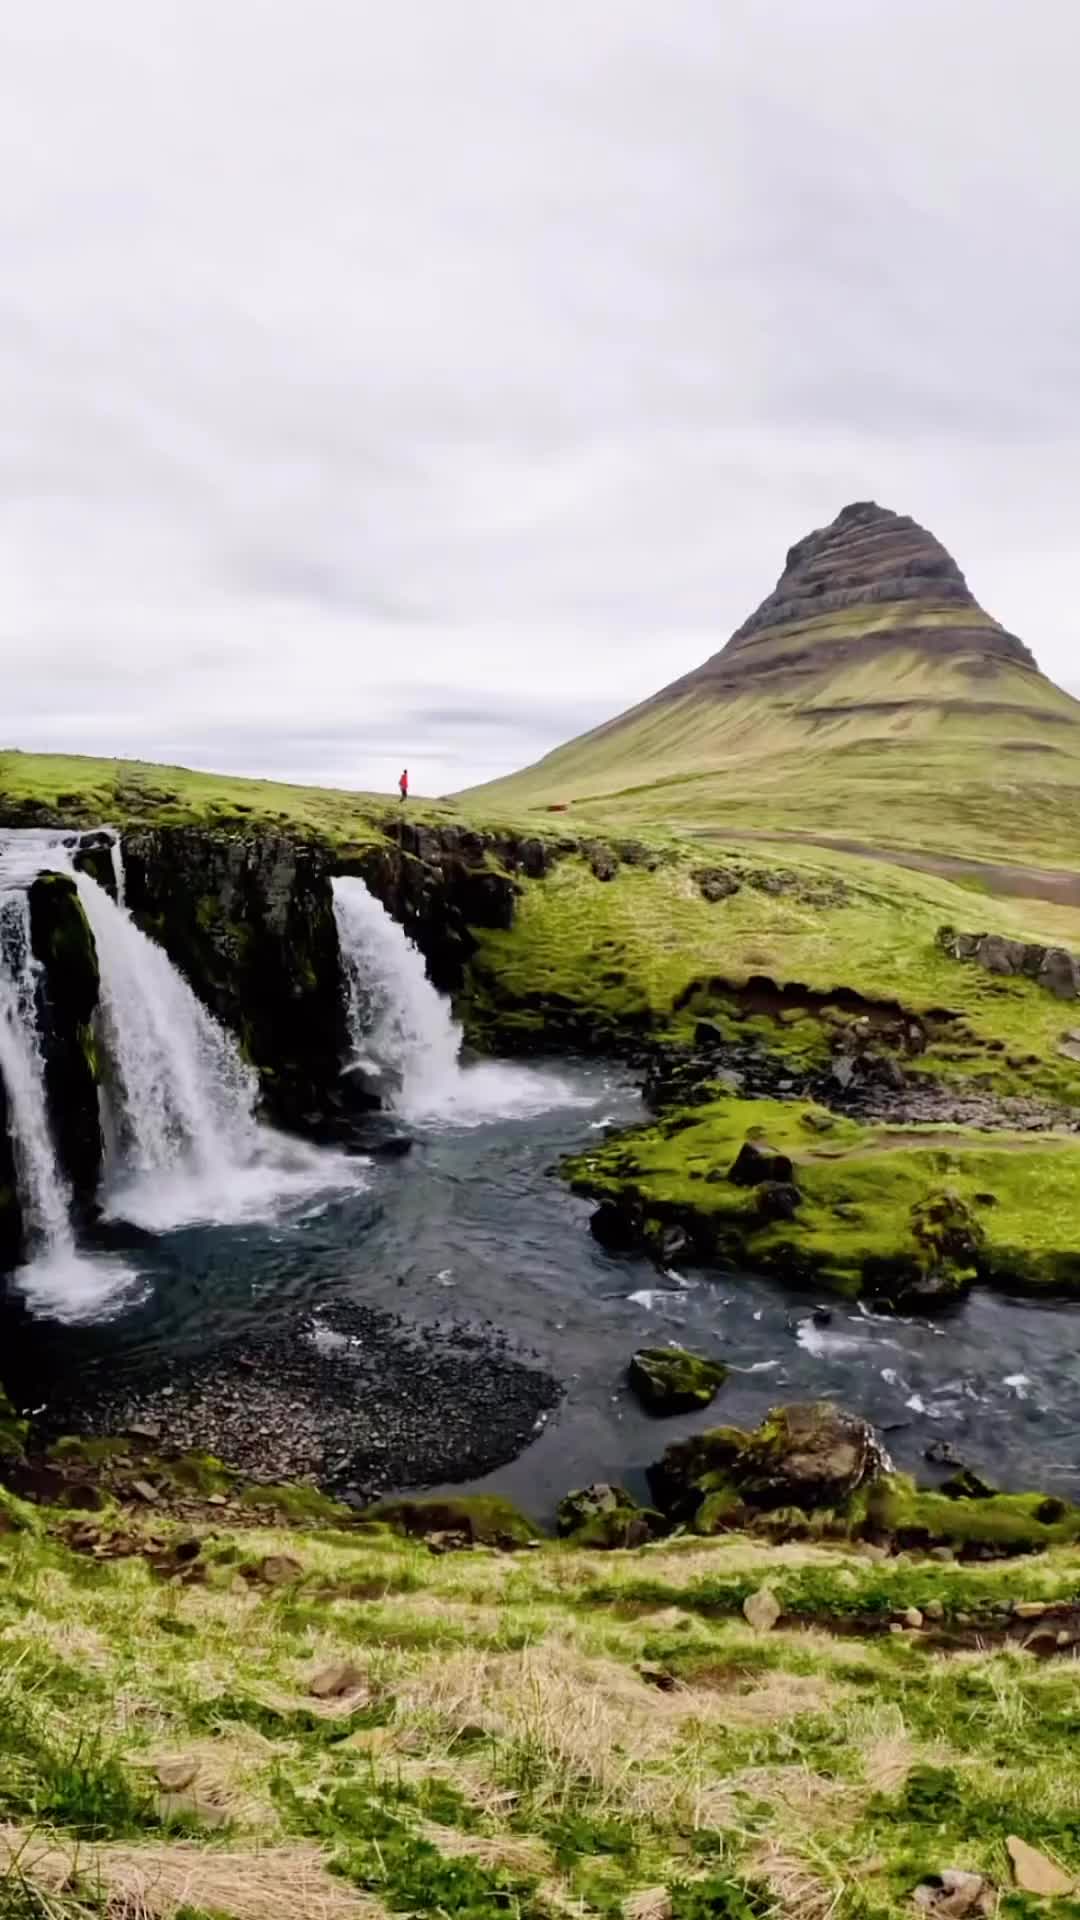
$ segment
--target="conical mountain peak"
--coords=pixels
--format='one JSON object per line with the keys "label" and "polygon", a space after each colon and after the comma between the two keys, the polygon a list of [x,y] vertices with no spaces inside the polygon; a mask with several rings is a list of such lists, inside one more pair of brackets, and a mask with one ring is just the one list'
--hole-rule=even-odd
{"label": "conical mountain peak", "polygon": [[1002,821],[1041,819],[1048,809],[1080,821],[1080,704],[1041,674],[1029,649],[981,608],[947,548],[915,520],[869,501],[857,501],[791,547],[777,585],[718,652],[650,698],[485,790],[486,799],[510,805],[571,806],[709,828],[836,832],[868,831],[876,818],[880,837],[923,845],[951,818],[987,846],[1002,844]]}
{"label": "conical mountain peak", "polygon": [[981,610],[956,562],[936,537],[912,519],[868,501],[848,504],[828,526],[813,531],[790,548],[778,585],[736,632],[725,648],[667,692],[682,693],[688,686],[708,682],[730,687],[759,676],[799,676],[904,645],[934,656],[967,654],[1033,668],[1036,664],[1027,647]]}

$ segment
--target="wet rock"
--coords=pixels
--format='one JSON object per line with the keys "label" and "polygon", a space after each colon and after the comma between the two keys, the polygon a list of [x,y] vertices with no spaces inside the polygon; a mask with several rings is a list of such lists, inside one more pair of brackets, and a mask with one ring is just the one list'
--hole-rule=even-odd
{"label": "wet rock", "polygon": [[590,1231],[600,1246],[609,1253],[631,1253],[641,1249],[645,1219],[640,1204],[624,1198],[603,1201],[590,1219]]}
{"label": "wet rock", "polygon": [[32,950],[41,968],[38,1002],[50,1127],[58,1158],[81,1216],[88,1219],[95,1207],[103,1160],[98,1081],[98,1056],[93,1024],[99,997],[99,968],[94,940],[71,875],[43,871],[28,889]]}
{"label": "wet rock", "polygon": [[770,1588],[763,1587],[746,1599],[743,1605],[743,1614],[750,1625],[756,1632],[767,1633],[773,1630],[781,1616],[782,1610],[779,1602]]}
{"label": "wet rock", "polygon": [[1016,1886],[1022,1891],[1045,1897],[1061,1897],[1073,1893],[1075,1885],[1074,1878],[1042,1853],[1017,1836],[1009,1835],[1006,1842],[1013,1869]]}
{"label": "wet rock", "polygon": [[651,1412],[659,1416],[673,1415],[702,1409],[710,1404],[727,1377],[728,1369],[720,1362],[678,1347],[639,1349],[632,1357],[628,1370],[629,1382],[642,1404]]}
{"label": "wet rock", "polygon": [[760,1141],[748,1140],[743,1144],[728,1176],[735,1184],[748,1187],[767,1183],[793,1184],[794,1170],[791,1158]]}

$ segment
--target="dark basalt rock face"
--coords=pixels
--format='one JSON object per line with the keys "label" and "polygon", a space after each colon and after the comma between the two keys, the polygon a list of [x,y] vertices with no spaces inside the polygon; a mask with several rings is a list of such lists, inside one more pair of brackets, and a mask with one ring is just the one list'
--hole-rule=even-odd
{"label": "dark basalt rock face", "polygon": [[437,828],[394,818],[386,822],[384,843],[366,851],[358,860],[338,870],[357,872],[423,952],[431,979],[438,990],[453,993],[462,988],[469,960],[477,948],[471,929],[509,929],[520,889],[515,876],[541,878],[548,870],[553,857],[550,847],[538,838],[497,834],[452,826]]}
{"label": "dark basalt rock face", "polygon": [[328,855],[318,844],[272,835],[243,836],[185,827],[130,830],[123,837],[127,903],[139,925],[165,949],[203,1001],[239,1037],[259,1076],[266,1110],[279,1123],[308,1130],[323,1120],[328,1098],[335,1089],[346,1044],[345,1011]]}
{"label": "dark basalt rock face", "polygon": [[[659,695],[662,700],[703,688],[711,692],[740,688],[760,677],[797,676],[842,662],[845,657],[913,645],[932,654],[976,655],[972,670],[991,673],[999,662],[1037,670],[1033,655],[1019,639],[1005,631],[977,605],[958,566],[940,542],[914,520],[867,501],[847,505],[829,526],[814,531],[791,548],[777,587],[742,625],[722,651]],[[898,611],[882,630],[874,631],[874,619],[887,607]],[[867,611],[865,626],[852,617],[853,609]],[[932,623],[934,614],[944,616],[941,624]]]}
{"label": "dark basalt rock face", "polygon": [[71,876],[49,870],[39,875],[28,890],[32,949],[43,970],[37,996],[51,1131],[60,1165],[69,1183],[76,1210],[88,1218],[94,1208],[101,1171],[103,1152],[98,1096],[98,1062],[93,1022],[99,999],[99,967],[93,937]]}

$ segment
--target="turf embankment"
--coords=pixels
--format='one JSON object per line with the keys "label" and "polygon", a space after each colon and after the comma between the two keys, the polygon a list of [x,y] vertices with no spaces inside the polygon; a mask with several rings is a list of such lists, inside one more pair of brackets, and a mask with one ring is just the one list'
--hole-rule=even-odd
{"label": "turf embankment", "polygon": [[[1075,1881],[1080,1874],[1080,1789],[1076,1776],[1075,1551],[973,1566],[842,1547],[678,1540],[631,1553],[597,1554],[547,1542],[535,1550],[438,1552],[385,1531],[262,1527],[229,1504],[180,1525],[156,1513],[58,1514],[2,1497],[0,1555],[0,1913],[12,1919],[284,1920],[417,1913],[469,1916],[631,1915],[688,1920],[783,1913],[809,1920],[871,1920],[910,1911],[910,1893],[933,1872],[966,1867],[1005,1889],[1003,1913],[1031,1912],[1011,1886],[1007,1839],[1018,1835]],[[764,1587],[776,1597],[779,1625],[757,1632],[743,1614]]]}
{"label": "turf embankment", "polygon": [[[689,1105],[663,1105],[653,1125],[602,1144],[567,1167],[577,1187],[600,1198],[630,1197],[654,1223],[691,1225],[723,1258],[851,1292],[940,1268],[940,1237],[922,1215],[944,1194],[955,1196],[971,1223],[972,1246],[951,1267],[951,1278],[1072,1291],[1080,1282],[1074,1227],[1080,1216],[1080,1142],[1068,1129],[1080,1099],[1074,1008],[1028,979],[998,977],[950,959],[937,938],[943,922],[984,924],[996,931],[1080,943],[1078,917],[1063,907],[979,898],[966,887],[832,853],[799,859],[719,848],[704,867],[699,853],[673,842],[653,850],[653,871],[634,860],[599,882],[586,859],[567,859],[522,894],[511,930],[481,934],[465,1014],[474,1038],[526,1050],[561,1028],[602,1050],[636,1034],[642,1048],[658,1045],[676,1059],[702,1045],[718,1058],[761,1064],[775,1097],[747,1099],[700,1073]],[[801,1202],[791,1219],[768,1219],[756,1194],[726,1179],[746,1138],[759,1137],[792,1159]],[[862,1049],[862,1064],[899,1082],[898,1119],[876,1123],[828,1114],[820,1102],[841,1096],[829,1073],[839,1054]],[[931,1117],[916,1123],[921,1100]]]}

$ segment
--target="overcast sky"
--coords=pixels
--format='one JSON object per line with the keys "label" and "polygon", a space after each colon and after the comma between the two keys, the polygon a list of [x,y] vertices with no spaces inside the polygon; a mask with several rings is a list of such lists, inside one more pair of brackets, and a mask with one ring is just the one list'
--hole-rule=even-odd
{"label": "overcast sky", "polygon": [[405,759],[420,790],[443,791],[508,770],[639,698],[712,653],[776,581],[788,545],[852,498],[872,497],[926,521],[951,550],[986,608],[1025,638],[1055,677],[1080,683],[1076,541],[1080,519],[1080,7],[1068,0],[576,0],[29,0],[0,14],[0,745],[116,753],[348,785],[389,785]]}

